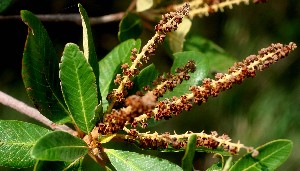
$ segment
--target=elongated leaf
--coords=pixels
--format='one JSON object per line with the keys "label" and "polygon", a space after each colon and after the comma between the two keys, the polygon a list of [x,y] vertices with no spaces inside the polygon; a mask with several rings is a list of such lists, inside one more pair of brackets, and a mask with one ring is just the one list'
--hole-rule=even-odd
{"label": "elongated leaf", "polygon": [[99,69],[100,75],[99,80],[99,84],[102,97],[103,109],[104,113],[107,110],[108,102],[106,99],[107,95],[117,86],[114,84],[114,80],[116,76],[116,74],[121,74],[121,65],[125,63],[131,63],[130,59],[131,51],[134,48],[139,49],[141,45],[141,41],[139,40],[136,41],[132,39],[131,39],[122,43],[116,47],[100,61],[99,62]]}
{"label": "elongated leaf", "polygon": [[190,77],[190,79],[186,81],[184,81],[179,85],[178,85],[170,92],[166,92],[162,98],[159,99],[170,98],[176,96],[178,97],[184,94],[189,93],[189,87],[193,85],[198,85],[203,82],[201,81],[208,76],[208,63],[207,59],[203,53],[190,51],[185,51],[187,52],[179,52],[174,54],[174,62],[171,69],[171,72],[174,73],[176,68],[181,67],[188,63],[187,62],[191,60],[195,61],[196,67],[196,71],[193,73],[189,73]]}
{"label": "elongated leaf", "polygon": [[46,31],[40,21],[31,12],[27,11],[21,11],[21,16],[23,21],[28,25],[29,29],[27,40],[25,46],[23,57],[22,72],[23,81],[27,92],[29,96],[33,102],[36,108],[44,115],[54,122],[59,123],[65,123],[71,120],[70,119],[67,108],[64,102],[62,94],[60,89],[59,70],[59,66],[58,57],[55,51],[51,41]]}
{"label": "elongated leaf", "polygon": [[182,170],[179,166],[172,163],[166,160],[164,160],[159,158],[155,158],[148,155],[145,155],[133,152],[119,150],[107,149],[105,151],[111,162],[114,167],[119,171],[155,171],[164,171],[169,170],[176,171],[180,171]]}
{"label": "elongated leaf", "polygon": [[12,2],[12,0],[1,0],[0,3],[0,13],[4,11],[9,7]]}
{"label": "elongated leaf", "polygon": [[196,146],[197,136],[194,134],[189,137],[184,156],[182,159],[182,167],[184,171],[192,171],[193,169],[193,160],[195,152]]}
{"label": "elongated leaf", "polygon": [[38,141],[33,148],[31,152],[31,156],[36,159],[40,160],[57,161],[62,161],[71,162],[83,156],[88,153],[88,148],[83,140],[73,136],[65,132],[59,131],[56,131],[49,133],[44,136],[38,140]]}
{"label": "elongated leaf", "polygon": [[[85,58],[86,58],[93,69],[96,79],[97,80],[99,79],[99,69],[97,56],[94,44],[91,28],[89,20],[87,13],[80,3],[79,5],[78,3],[79,10],[81,15],[83,31],[83,50]],[[98,99],[101,100],[101,96],[98,83],[97,81],[98,94]]]}
{"label": "elongated leaf", "polygon": [[118,37],[121,42],[125,41],[132,38],[135,39],[137,39],[142,32],[142,23],[140,18],[137,14],[129,12],[123,17],[123,18],[120,23],[119,28]]}
{"label": "elongated leaf", "polygon": [[184,46],[183,50],[186,51],[197,51],[201,52],[205,54],[209,62],[209,71],[216,72],[227,72],[228,68],[233,65],[236,60],[231,56],[224,51],[224,49],[223,49],[216,44],[211,41],[199,36],[199,35],[190,34],[186,37],[186,41],[184,42]]}
{"label": "elongated leaf", "polygon": [[280,140],[275,140],[268,143],[262,146],[257,148],[259,152],[258,156],[254,157],[251,156],[251,154],[248,154],[243,157],[236,162],[230,169],[230,171],[236,171],[245,170],[253,171],[270,170],[270,171],[274,170],[282,164],[287,159],[291,152],[293,143],[289,140],[279,139]]}
{"label": "elongated leaf", "polygon": [[5,121],[0,119],[0,165],[8,167],[20,168],[29,167],[34,165],[35,159],[30,157],[30,152],[32,148],[35,144],[38,139],[44,135],[50,132],[50,130],[44,128],[36,125],[24,122],[19,121],[7,120]]}
{"label": "elongated leaf", "polygon": [[88,63],[83,54],[79,49],[77,45],[69,43],[65,47],[64,52],[62,58],[62,62],[60,65],[60,75],[62,88],[64,97],[69,110],[75,123],[83,132],[87,133],[92,130],[95,124],[95,109],[97,105],[97,97],[96,80],[91,67]]}
{"label": "elongated leaf", "polygon": [[69,163],[71,162],[55,161],[37,161],[37,163],[36,163],[33,171],[77,171],[82,170],[81,167],[82,162],[80,161],[83,159],[78,159],[73,162]]}

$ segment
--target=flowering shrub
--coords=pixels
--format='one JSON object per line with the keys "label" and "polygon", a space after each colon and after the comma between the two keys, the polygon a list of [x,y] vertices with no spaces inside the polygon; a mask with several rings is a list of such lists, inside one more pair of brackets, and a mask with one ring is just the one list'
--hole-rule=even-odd
{"label": "flowering shrub", "polygon": [[[29,29],[28,35],[24,50],[22,73],[24,84],[27,92],[38,111],[35,115],[38,120],[51,128],[51,130],[29,123],[18,121],[0,121],[0,131],[6,133],[0,135],[0,150],[1,154],[0,165],[9,167],[20,168],[34,166],[35,170],[81,170],[84,157],[89,156],[105,170],[193,170],[193,160],[195,152],[215,153],[223,160],[211,166],[208,170],[274,170],[286,160],[292,148],[292,142],[288,140],[275,140],[256,148],[237,142],[232,142],[229,136],[225,134],[220,135],[215,131],[208,133],[201,131],[196,133],[189,131],[184,134],[148,132],[142,131],[146,128],[179,115],[184,111],[189,111],[195,105],[200,105],[204,103],[211,97],[216,97],[220,93],[229,89],[235,84],[241,84],[246,78],[255,77],[257,71],[262,71],[274,63],[288,56],[297,46],[292,41],[288,44],[274,43],[263,49],[259,50],[257,54],[246,57],[243,61],[234,63],[227,73],[216,73],[213,79],[209,74],[210,69],[208,64],[209,58],[205,58],[205,54],[187,49],[189,40],[184,39],[191,25],[191,20],[195,17],[207,16],[211,13],[222,11],[227,7],[231,8],[243,2],[249,5],[249,0],[195,0],[178,5],[159,3],[150,5],[142,1],[137,1],[135,13],[126,13],[120,24],[119,38],[121,43],[105,57],[98,62],[89,21],[86,10],[79,4],[83,30],[83,51],[74,43],[67,43],[61,58],[57,56],[51,41],[43,25],[35,15],[25,10],[21,12],[22,19]],[[162,8],[164,13],[155,28],[154,36],[141,48],[141,39],[136,39],[141,31],[136,18],[140,12],[156,7]],[[153,64],[143,67],[155,53],[158,47],[163,41],[167,41],[170,49],[174,54],[174,62],[170,72],[160,75]],[[175,152],[180,151],[185,151],[181,167],[169,161],[137,153],[135,148],[129,149],[122,149],[124,144],[136,144],[141,149]],[[232,156],[239,154],[242,148],[248,153],[233,162]],[[252,3],[264,3],[256,0]],[[72,125],[71,129],[64,124]]]}

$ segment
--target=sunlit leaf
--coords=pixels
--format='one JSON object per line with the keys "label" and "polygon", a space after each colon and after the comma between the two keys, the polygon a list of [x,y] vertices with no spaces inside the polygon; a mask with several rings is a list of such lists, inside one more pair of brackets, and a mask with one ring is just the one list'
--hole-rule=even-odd
{"label": "sunlit leaf", "polygon": [[293,143],[289,140],[279,139],[281,140],[275,140],[257,148],[257,149],[259,153],[256,157],[252,157],[250,153],[246,155],[237,161],[230,169],[230,171],[241,171],[239,170],[249,171],[274,170],[287,160],[290,154],[292,149]]}
{"label": "sunlit leaf", "polygon": [[154,2],[153,1],[155,0],[137,0],[136,4],[137,12],[141,12],[151,8],[153,6]]}
{"label": "sunlit leaf", "polygon": [[73,119],[75,123],[83,132],[87,133],[91,131],[94,127],[96,118],[95,113],[95,109],[98,103],[97,96],[96,80],[91,67],[88,63],[83,54],[79,49],[77,45],[70,43],[68,43],[65,47],[61,61],[60,68],[60,76],[63,93],[66,103]]}
{"label": "sunlit leaf", "polygon": [[40,160],[57,161],[61,161],[72,162],[88,153],[88,148],[86,144],[83,140],[73,136],[68,133],[60,131],[56,131],[49,133],[44,136],[38,140],[38,141],[33,148],[31,152],[31,156],[36,159]]}
{"label": "sunlit leaf", "polygon": [[19,121],[7,120],[0,120],[0,166],[12,167],[17,168],[21,168],[33,166],[36,160],[30,157],[30,152],[32,148],[35,144],[39,138],[50,132],[50,130],[44,128],[36,125],[24,122]]}
{"label": "sunlit leaf", "polygon": [[[78,3],[79,10],[81,15],[83,31],[83,50],[85,58],[89,61],[88,62],[91,66],[95,75],[97,81],[99,79],[99,69],[97,56],[94,44],[91,28],[89,20],[87,13],[80,3],[79,5]],[[99,101],[101,98],[100,90],[98,90]],[[99,83],[97,82],[97,87],[99,87]]]}
{"label": "sunlit leaf", "polygon": [[127,170],[136,171],[164,171],[168,170],[173,171],[181,171],[183,170],[179,166],[168,161],[163,159],[152,157],[148,155],[138,154],[140,153],[126,151],[110,149],[106,149],[105,151],[111,162],[114,167],[119,171],[129,171]]}

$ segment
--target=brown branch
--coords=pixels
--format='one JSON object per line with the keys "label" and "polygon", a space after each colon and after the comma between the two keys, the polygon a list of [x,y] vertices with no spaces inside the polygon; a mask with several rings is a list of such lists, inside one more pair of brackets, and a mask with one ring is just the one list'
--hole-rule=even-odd
{"label": "brown branch", "polygon": [[65,125],[59,125],[54,123],[50,120],[44,116],[36,109],[29,106],[23,102],[16,99],[5,93],[1,91],[0,92],[0,103],[1,103],[6,106],[10,107],[23,114],[38,121],[54,130],[58,130],[67,132],[75,136],[77,135],[77,132]]}
{"label": "brown branch", "polygon": [[[38,14],[40,15],[36,15],[41,21],[48,22],[73,22],[79,25],[81,25],[81,18],[79,14]],[[120,21],[125,14],[124,12],[118,12],[120,13],[116,13],[102,16],[98,17],[90,17],[90,24],[93,25],[108,23],[118,21]],[[0,16],[0,21],[3,20],[17,20],[22,18],[18,15],[11,15],[9,16]]]}

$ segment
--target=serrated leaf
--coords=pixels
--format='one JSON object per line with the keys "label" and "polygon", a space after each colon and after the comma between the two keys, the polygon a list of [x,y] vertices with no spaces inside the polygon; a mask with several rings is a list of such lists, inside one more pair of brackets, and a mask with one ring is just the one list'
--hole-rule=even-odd
{"label": "serrated leaf", "polygon": [[153,85],[152,83],[159,75],[159,73],[155,67],[154,64],[152,64],[142,69],[138,76],[133,79],[134,84],[132,89],[129,90],[129,94],[133,94],[138,91],[142,91],[144,86],[149,85],[152,89]]}
{"label": "serrated leaf", "polygon": [[120,23],[119,28],[118,37],[121,42],[125,41],[132,38],[135,39],[136,39],[139,37],[142,32],[142,22],[140,18],[137,14],[129,12],[123,17],[123,18]]}
{"label": "serrated leaf", "polygon": [[117,74],[121,74],[121,65],[125,63],[131,63],[130,58],[131,54],[131,50],[134,48],[139,49],[141,45],[141,41],[139,40],[136,41],[132,39],[131,39],[124,42],[117,46],[108,54],[101,60],[99,62],[99,71],[100,75],[99,80],[99,84],[102,97],[103,110],[104,112],[107,110],[108,102],[106,98],[107,96],[116,86],[114,83],[114,80]]}
{"label": "serrated leaf", "polygon": [[22,20],[28,25],[29,29],[27,40],[25,46],[23,57],[22,68],[22,76],[25,87],[28,94],[37,109],[44,115],[51,120],[56,123],[65,123],[70,121],[70,119],[67,108],[64,102],[60,87],[59,73],[59,66],[58,57],[53,46],[51,41],[45,29],[42,24],[35,15],[28,11],[23,10],[21,13]]}
{"label": "serrated leaf", "polygon": [[31,156],[36,159],[40,160],[55,161],[62,161],[71,162],[83,156],[88,153],[88,148],[86,144],[83,140],[73,136],[68,133],[60,131],[55,131],[50,133],[49,133],[44,136],[38,140],[38,141],[33,148],[31,152]]}
{"label": "serrated leaf", "polygon": [[196,67],[196,71],[193,73],[189,73],[190,77],[190,79],[186,81],[184,81],[179,85],[178,85],[171,91],[166,92],[161,99],[168,98],[172,98],[170,97],[176,96],[178,97],[184,94],[189,93],[189,87],[193,85],[198,85],[203,82],[201,81],[208,76],[208,63],[207,59],[203,53],[199,52],[190,51],[186,51],[184,52],[179,52],[174,54],[174,62],[171,69],[171,72],[174,73],[176,68],[181,67],[188,63],[187,62],[191,60],[195,61]]}
{"label": "serrated leaf", "polygon": [[81,171],[82,169],[82,165],[81,167],[82,162],[80,161],[83,159],[78,159],[73,162],[69,163],[71,162],[55,161],[37,161],[33,170],[34,171]]}
{"label": "serrated leaf", "polygon": [[258,156],[254,157],[251,156],[251,154],[248,154],[243,157],[236,162],[230,169],[230,171],[238,171],[243,170],[256,171],[267,170],[271,171],[276,169],[277,168],[283,163],[286,161],[291,152],[293,144],[291,140],[278,139],[280,140],[275,140],[265,144],[257,148],[259,152]]}
{"label": "serrated leaf", "polygon": [[185,42],[184,41],[184,46],[183,51],[198,51],[204,53],[209,61],[209,70],[215,72],[227,72],[228,68],[234,64],[235,60],[233,57],[226,53],[223,49],[213,42],[197,35],[189,34],[191,35],[188,35]]}
{"label": "serrated leaf", "polygon": [[0,3],[0,13],[4,11],[11,5],[12,1],[13,0],[1,0]]}
{"label": "serrated leaf", "polygon": [[[83,31],[83,49],[84,55],[88,62],[91,66],[95,75],[97,81],[98,80],[99,78],[99,69],[97,56],[94,44],[91,28],[89,20],[87,13],[80,3],[79,5],[78,3],[79,10],[81,15]],[[101,100],[101,96],[99,88],[98,82],[97,82],[98,96],[99,101]]]}
{"label": "serrated leaf", "polygon": [[185,152],[185,153],[182,159],[182,169],[185,171],[192,171],[193,169],[193,160],[195,152],[197,139],[197,135],[195,134],[194,134],[189,137]]}
{"label": "serrated leaf", "polygon": [[177,30],[173,32],[168,33],[167,38],[168,44],[172,53],[180,52],[182,51],[185,40],[185,38],[190,29],[192,25],[192,24],[191,20],[186,17],[184,17],[181,24],[179,26]]}
{"label": "serrated leaf", "polygon": [[68,43],[65,47],[61,61],[60,68],[60,76],[63,94],[64,98],[72,117],[74,122],[82,131],[86,133],[90,132],[93,128],[95,124],[95,109],[98,103],[97,96],[96,80],[91,67],[88,63],[83,54],[79,49],[79,48],[76,44]]}
{"label": "serrated leaf", "polygon": [[163,159],[157,158],[147,155],[145,155],[133,152],[119,150],[107,149],[105,151],[113,166],[119,171],[163,171],[167,170],[178,171],[182,171],[182,170],[179,166],[168,161]]}
{"label": "serrated leaf", "polygon": [[32,148],[40,137],[50,132],[50,130],[44,128],[33,124],[19,121],[7,120],[0,120],[0,164],[1,166],[19,168],[29,167],[34,165],[36,159],[30,158],[30,152]]}

